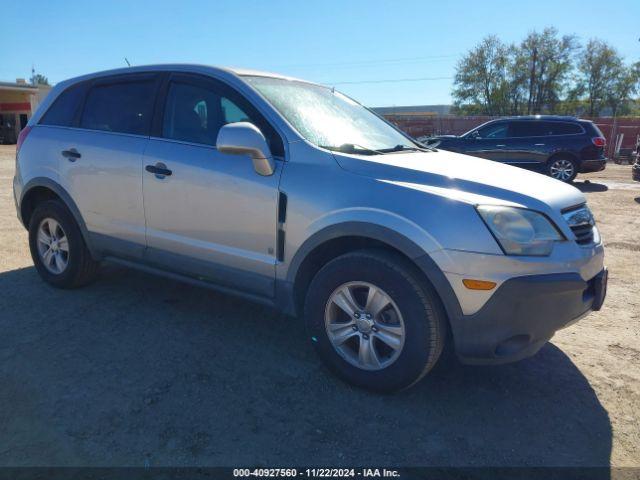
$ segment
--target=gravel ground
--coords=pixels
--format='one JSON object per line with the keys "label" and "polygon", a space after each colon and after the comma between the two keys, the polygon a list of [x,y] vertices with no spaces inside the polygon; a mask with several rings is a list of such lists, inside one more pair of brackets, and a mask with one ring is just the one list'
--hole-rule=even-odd
{"label": "gravel ground", "polygon": [[199,465],[250,466],[325,465],[550,465],[640,466],[640,296],[640,185],[630,182],[630,167],[610,165],[604,173],[579,177],[577,185],[586,192],[605,238],[610,275],[609,295],[603,310],[558,333],[534,358],[501,367],[466,367],[455,363],[441,367],[414,388],[401,394],[382,396],[360,391],[341,383],[324,370],[306,341],[301,322],[234,298],[114,266],[104,267],[97,282],[79,291],[61,291],[48,287],[38,278],[29,256],[26,233],[16,219],[11,190],[15,149],[0,146],[0,452],[0,465]]}

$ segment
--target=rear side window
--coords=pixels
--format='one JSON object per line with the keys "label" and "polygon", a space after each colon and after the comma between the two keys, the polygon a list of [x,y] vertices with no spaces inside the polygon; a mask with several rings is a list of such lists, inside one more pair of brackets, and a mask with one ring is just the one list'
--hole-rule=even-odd
{"label": "rear side window", "polygon": [[72,126],[76,113],[86,91],[86,83],[69,87],[59,95],[44,115],[39,123],[44,125],[65,126]]}
{"label": "rear side window", "polygon": [[150,126],[155,93],[155,83],[152,79],[147,81],[134,81],[119,83],[113,83],[93,86],[88,92],[83,111],[80,126],[87,129],[142,135],[148,135]]}
{"label": "rear side window", "polygon": [[511,122],[510,137],[531,137],[548,135],[545,128],[544,122],[537,121],[531,122],[521,121],[516,122]]}
{"label": "rear side window", "polygon": [[526,121],[521,121],[517,122],[512,122],[510,136],[515,137],[527,137],[550,136],[577,134],[582,133],[582,128],[576,124],[566,122]]}

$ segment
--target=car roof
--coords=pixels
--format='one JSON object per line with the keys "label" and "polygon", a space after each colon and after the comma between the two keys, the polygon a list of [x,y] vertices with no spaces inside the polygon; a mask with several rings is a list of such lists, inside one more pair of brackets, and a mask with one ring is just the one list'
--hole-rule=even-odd
{"label": "car roof", "polygon": [[64,84],[70,84],[101,77],[131,73],[140,73],[164,71],[177,71],[189,73],[200,73],[226,76],[230,74],[237,77],[250,76],[256,76],[303,82],[313,84],[315,83],[309,81],[279,74],[270,72],[248,69],[207,65],[201,64],[152,64],[145,65],[113,69],[96,72],[68,79],[62,82]]}
{"label": "car roof", "polygon": [[513,116],[501,118],[496,120],[523,121],[554,121],[552,120],[561,121],[582,121],[574,116],[547,115],[528,115],[526,116]]}

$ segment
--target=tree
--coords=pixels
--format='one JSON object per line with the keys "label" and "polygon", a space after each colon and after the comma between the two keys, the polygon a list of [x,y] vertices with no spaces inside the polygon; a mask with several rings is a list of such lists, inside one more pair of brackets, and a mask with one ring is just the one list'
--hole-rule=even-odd
{"label": "tree", "polygon": [[613,81],[609,93],[607,91],[605,103],[611,108],[613,116],[628,114],[630,110],[630,104],[633,94],[637,92],[637,88],[638,78],[636,72],[631,68],[627,68],[623,66]]}
{"label": "tree", "polygon": [[30,79],[30,83],[33,85],[43,85],[47,86],[50,85],[48,81],[47,77],[32,70],[32,75]]}
{"label": "tree", "polygon": [[509,47],[502,42],[495,36],[488,36],[475,48],[471,51],[458,63],[454,80],[455,87],[453,92],[454,102],[459,111],[465,111],[465,105],[482,105],[482,113],[490,115],[504,114],[507,109],[505,104],[508,97],[507,76],[509,61]]}
{"label": "tree", "polygon": [[533,30],[519,45],[507,45],[495,36],[488,36],[462,58],[456,67],[453,93],[454,111],[460,114],[514,115],[548,113],[560,113],[570,115],[585,113],[596,117],[604,107],[610,108],[614,115],[627,114],[638,109],[639,102],[632,97],[640,91],[640,61],[628,67],[615,49],[601,40],[593,39],[581,50],[574,35],[560,36],[556,28],[546,28],[540,33]]}
{"label": "tree", "polygon": [[529,33],[516,52],[520,58],[517,62],[522,65],[527,64],[527,103],[526,114],[540,114],[545,108],[550,111],[554,110],[566,88],[568,78],[573,68],[572,60],[577,49],[577,38],[572,35],[559,36],[558,31],[552,27],[547,27],[540,33],[534,31]]}
{"label": "tree", "polygon": [[612,105],[616,89],[623,94],[626,88],[621,84],[619,79],[624,73],[625,68],[622,59],[615,49],[605,42],[598,39],[591,39],[581,54],[577,67],[582,75],[582,81],[586,92],[588,103],[588,112],[590,116],[596,116],[605,105]]}

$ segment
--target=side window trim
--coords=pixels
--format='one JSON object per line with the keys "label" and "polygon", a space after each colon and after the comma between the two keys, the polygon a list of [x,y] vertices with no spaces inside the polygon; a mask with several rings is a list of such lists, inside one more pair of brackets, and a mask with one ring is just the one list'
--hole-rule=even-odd
{"label": "side window trim", "polygon": [[172,82],[185,84],[203,88],[214,89],[222,96],[227,98],[235,103],[234,97],[240,99],[249,106],[251,111],[249,114],[256,114],[270,128],[271,132],[263,132],[263,133],[276,135],[275,141],[279,144],[279,148],[281,152],[274,153],[274,156],[284,158],[285,150],[283,136],[273,124],[241,93],[235,88],[222,80],[201,74],[188,72],[167,72],[167,73],[161,84],[152,123],[151,136],[162,140],[212,148],[216,148],[214,145],[184,141],[163,137],[163,131],[164,118],[168,97],[169,89]]}

